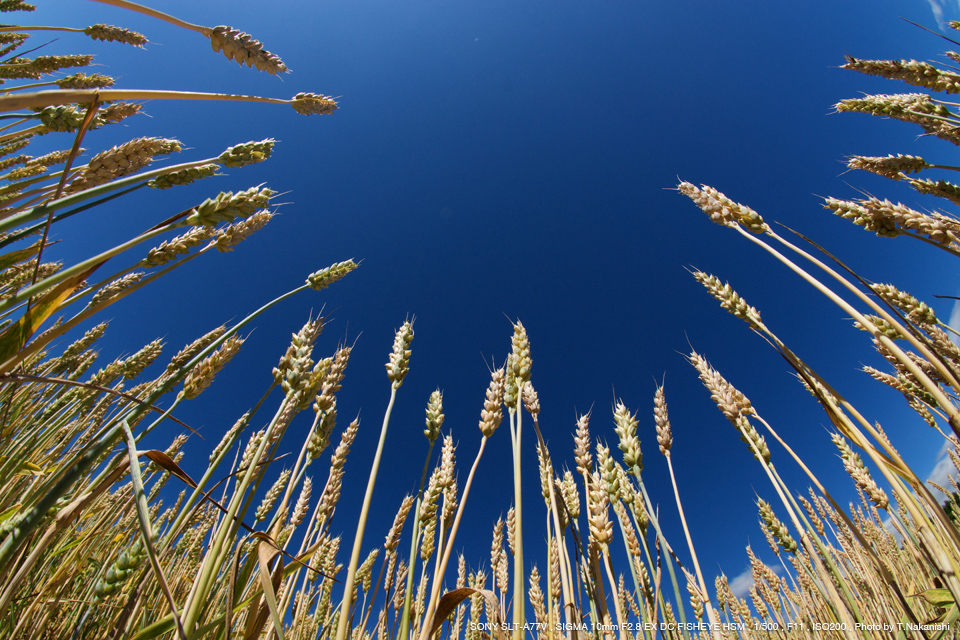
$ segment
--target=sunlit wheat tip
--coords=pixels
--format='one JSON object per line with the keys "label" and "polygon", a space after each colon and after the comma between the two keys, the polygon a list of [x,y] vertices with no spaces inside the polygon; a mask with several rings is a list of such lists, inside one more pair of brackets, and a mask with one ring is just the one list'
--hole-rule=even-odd
{"label": "sunlit wheat tip", "polygon": [[547,620],[546,608],[544,602],[544,594],[540,586],[540,576],[537,567],[533,565],[529,577],[529,600],[534,611],[535,619],[538,623],[546,624]]}
{"label": "sunlit wheat tip", "polygon": [[960,129],[949,121],[952,115],[945,106],[934,102],[927,94],[913,94],[879,95],[868,95],[861,98],[844,100],[834,106],[837,112],[859,112],[879,116],[885,116],[920,125],[926,132],[954,144],[960,144]]}
{"label": "sunlit wheat tip", "polygon": [[327,411],[333,405],[335,393],[340,390],[342,381],[344,377],[346,368],[348,364],[351,352],[351,347],[341,347],[330,361],[321,384],[321,392],[316,396],[315,403],[313,408],[316,413]]}
{"label": "sunlit wheat tip", "polygon": [[108,76],[99,74],[86,74],[80,72],[54,81],[60,89],[80,89],[103,88],[113,86],[115,82],[114,79]]}
{"label": "sunlit wheat tip", "polygon": [[349,453],[353,442],[358,432],[359,426],[359,420],[355,418],[341,434],[341,440],[336,449],[331,459],[331,466],[334,468],[342,468]]}
{"label": "sunlit wheat tip", "polygon": [[236,193],[230,192],[222,192],[214,198],[206,200],[195,208],[185,219],[186,224],[197,226],[214,226],[222,222],[232,222],[237,218],[246,218],[259,210],[268,207],[270,198],[277,193],[269,188],[251,187],[250,189]]}
{"label": "sunlit wheat tip", "polygon": [[750,208],[733,201],[717,190],[707,185],[702,185],[701,189],[686,181],[679,183],[678,190],[688,197],[715,223],[727,226],[734,226],[739,223],[754,233],[762,233],[767,230],[767,226],[758,213]]}
{"label": "sunlit wheat tip", "polygon": [[402,384],[403,380],[409,371],[409,359],[411,354],[410,345],[414,336],[414,332],[410,321],[406,321],[396,332],[392,351],[385,366],[388,378],[391,382],[393,388],[399,388]]}
{"label": "sunlit wheat tip", "polygon": [[142,371],[156,360],[162,352],[163,344],[162,339],[156,339],[146,345],[133,355],[123,360],[119,363],[124,378],[129,380],[138,376]]}
{"label": "sunlit wheat tip", "polygon": [[741,440],[748,445],[755,458],[764,462],[770,462],[771,454],[763,437],[750,422],[746,415],[738,415],[734,423],[740,433]]}
{"label": "sunlit wheat tip", "polygon": [[142,105],[134,103],[116,102],[105,106],[98,111],[90,128],[95,129],[110,123],[117,123],[142,111]]}
{"label": "sunlit wheat tip", "polygon": [[856,71],[865,74],[903,81],[908,84],[950,94],[955,93],[960,93],[960,75],[955,73],[939,69],[928,63],[915,60],[866,60],[847,55],[845,64],[840,68]]}
{"label": "sunlit wheat tip", "polygon": [[6,53],[15,49],[21,45],[30,37],[28,33],[7,31],[0,33],[0,45],[10,45],[10,47],[4,49],[1,53]]}
{"label": "sunlit wheat tip", "polygon": [[[47,167],[58,164],[63,164],[71,154],[72,150],[63,150],[59,151],[55,151],[35,158],[31,158],[27,163],[29,165],[42,166]],[[78,153],[82,153],[87,150],[80,148]]]}
{"label": "sunlit wheat tip", "polygon": [[502,594],[506,594],[509,590],[511,585],[509,567],[509,559],[505,553],[501,553],[499,560],[496,566],[491,566],[491,569],[494,573],[494,577],[497,587]]}
{"label": "sunlit wheat tip", "polygon": [[369,592],[372,585],[372,574],[373,566],[377,558],[379,552],[379,548],[374,548],[369,553],[367,557],[360,566],[357,572],[357,580],[364,592]]}
{"label": "sunlit wheat tip", "polygon": [[611,502],[618,502],[620,497],[620,480],[616,464],[610,454],[610,449],[605,445],[597,443],[597,460],[604,487],[609,497]]}
{"label": "sunlit wheat tip", "polygon": [[319,291],[336,282],[355,269],[359,266],[351,259],[346,261],[334,264],[326,268],[316,272],[308,276],[306,281],[314,290]]}
{"label": "sunlit wheat tip", "polygon": [[522,382],[512,373],[514,368],[514,361],[516,357],[514,353],[509,353],[505,365],[505,372],[504,403],[508,411],[511,415],[516,411],[518,398],[521,390],[517,383]]}
{"label": "sunlit wheat tip", "polygon": [[551,505],[550,491],[553,471],[548,452],[538,443],[537,445],[538,467],[541,484],[541,493],[547,507],[549,509]]}
{"label": "sunlit wheat tip", "polygon": [[170,172],[162,175],[148,182],[149,187],[163,190],[182,185],[190,184],[197,180],[209,177],[214,176],[219,168],[219,165],[212,163]]}
{"label": "sunlit wheat tip", "polygon": [[221,440],[210,454],[209,460],[212,464],[221,454],[227,447],[232,445],[237,436],[247,425],[251,415],[249,411],[240,417],[228,431],[224,435]]}
{"label": "sunlit wheat tip", "polygon": [[[898,330],[892,325],[884,319],[876,315],[865,314],[865,316],[876,328],[877,332],[893,340],[897,340],[902,337]],[[871,331],[858,321],[854,321],[854,326],[859,329],[865,331]]]}
{"label": "sunlit wheat tip", "polygon": [[389,552],[395,551],[400,540],[400,536],[405,522],[414,503],[414,497],[407,494],[404,498],[392,525],[386,537],[384,548]]}
{"label": "sunlit wheat tip", "polygon": [[13,170],[4,176],[0,177],[0,179],[4,179],[13,182],[40,175],[46,172],[46,167],[42,165],[32,164],[29,160],[28,163],[24,166]]}
{"label": "sunlit wheat tip", "polygon": [[257,231],[263,228],[275,215],[267,210],[262,210],[252,215],[246,219],[228,226],[218,232],[214,241],[215,248],[220,252],[229,252],[241,242]]}
{"label": "sunlit wheat tip", "polygon": [[267,139],[257,142],[248,142],[230,147],[217,158],[217,162],[228,168],[237,168],[261,162],[267,159],[271,156],[275,141],[274,139]]}
{"label": "sunlit wheat tip", "polygon": [[798,499],[804,508],[814,527],[819,535],[823,536],[825,532],[824,524],[813,507],[808,500],[807,500],[802,496],[798,496]]}
{"label": "sunlit wheat tip", "polygon": [[634,528],[630,520],[629,515],[625,507],[619,503],[615,503],[614,508],[625,534],[625,540],[627,544],[627,549],[629,554],[634,557],[639,558],[641,554],[641,547]]}
{"label": "sunlit wheat tip", "polygon": [[327,114],[332,114],[338,107],[336,101],[329,97],[321,94],[305,93],[296,94],[292,100],[292,105],[295,111],[302,115]]}
{"label": "sunlit wheat tip", "polygon": [[273,75],[290,71],[279,57],[263,49],[263,45],[258,41],[253,39],[251,35],[228,26],[217,26],[210,32],[211,44],[214,51],[223,53],[227,58]]}
{"label": "sunlit wheat tip", "polygon": [[899,203],[895,204],[890,201],[872,197],[853,202],[837,200],[829,197],[825,201],[825,208],[880,236],[892,237],[904,232],[910,232],[927,237],[934,242],[943,245],[957,243],[960,236],[960,223],[950,217],[937,213],[924,214]]}
{"label": "sunlit wheat tip", "polygon": [[616,467],[619,480],[620,492],[620,499],[629,506],[633,503],[636,498],[637,493],[632,484],[626,471],[622,465],[616,463]]}
{"label": "sunlit wheat tip", "polygon": [[[437,530],[437,517],[432,517],[426,521],[423,530],[423,538],[420,549],[420,557],[423,562],[427,562],[432,556],[435,550]],[[417,604],[413,607],[417,611],[422,611],[422,603],[425,597],[421,597],[420,592],[423,588],[422,586],[418,589]],[[422,582],[421,585],[426,584]]]}
{"label": "sunlit wheat tip", "polygon": [[444,419],[442,400],[442,392],[438,389],[431,393],[426,410],[426,416],[424,434],[431,442],[435,441],[440,434]]}
{"label": "sunlit wheat tip", "polygon": [[428,481],[423,493],[423,498],[418,515],[418,520],[423,523],[435,518],[437,505],[440,496],[442,492],[442,487],[440,483],[441,473],[441,469],[439,465],[434,468]]}
{"label": "sunlit wheat tip", "polygon": [[94,24],[84,29],[84,33],[94,40],[123,43],[142,48],[148,41],[146,37],[139,33],[124,28],[103,24]]}
{"label": "sunlit wheat tip", "polygon": [[58,105],[56,106],[50,106],[36,110],[39,116],[40,123],[44,125],[49,132],[75,132],[82,122],[83,118],[83,112],[71,105]]}
{"label": "sunlit wheat tip", "polygon": [[659,448],[662,454],[666,455],[672,445],[672,431],[668,416],[663,387],[659,386],[655,392],[654,405],[654,417]]}
{"label": "sunlit wheat tip", "polygon": [[758,499],[757,504],[759,509],[763,527],[770,532],[780,547],[790,553],[796,553],[798,549],[798,545],[789,532],[785,524],[776,517],[770,504],[762,499]]}
{"label": "sunlit wheat tip", "polygon": [[[30,143],[29,139],[16,140],[0,146],[0,157],[7,156],[28,146]],[[0,169],[6,169],[17,164],[23,164],[32,158],[28,155],[23,154],[0,161]]]}
{"label": "sunlit wheat tip", "polygon": [[334,398],[330,405],[320,415],[318,412],[318,419],[316,422],[316,427],[310,438],[308,445],[308,451],[313,458],[318,458],[320,454],[329,444],[331,435],[336,425],[337,415],[336,399]]}
{"label": "sunlit wheat tip", "polygon": [[173,373],[185,365],[199,353],[213,342],[222,336],[226,331],[225,325],[221,325],[195,340],[185,347],[173,357],[167,367],[167,373]]}
{"label": "sunlit wheat tip", "polygon": [[889,498],[873,479],[862,460],[859,454],[853,451],[848,442],[839,434],[832,434],[832,441],[838,449],[845,468],[848,473],[855,482],[878,508],[886,509],[889,504]]}
{"label": "sunlit wheat tip", "polygon": [[39,56],[33,59],[14,58],[0,65],[0,78],[8,78],[12,79],[23,78],[39,79],[42,75],[52,73],[61,69],[89,66],[93,61],[93,55],[71,55],[59,55]]}
{"label": "sunlit wheat tip", "polygon": [[686,580],[686,586],[690,599],[690,603],[695,615],[698,620],[702,620],[704,613],[704,603],[706,600],[705,596],[701,593],[699,587],[697,586],[696,579],[686,568],[683,568],[683,573]]}
{"label": "sunlit wheat tip", "polygon": [[95,306],[118,295],[123,290],[137,283],[144,277],[145,273],[141,272],[133,272],[122,277],[110,283],[97,291],[90,299],[89,306]]}
{"label": "sunlit wheat tip", "polygon": [[184,383],[184,389],[180,392],[185,399],[194,399],[206,388],[210,385],[216,375],[238,352],[243,340],[235,336],[231,336],[221,345],[219,349],[196,365],[187,376]]}
{"label": "sunlit wheat tip", "polygon": [[755,308],[747,304],[732,288],[729,283],[721,284],[719,279],[713,276],[698,270],[693,272],[694,278],[705,287],[712,296],[720,302],[721,307],[752,326],[757,327],[761,325],[760,312]]}
{"label": "sunlit wheat tip", "polygon": [[578,518],[580,513],[580,498],[576,482],[571,471],[567,470],[564,473],[564,478],[561,486],[562,488],[561,492],[565,507],[569,514],[574,520]]}
{"label": "sunlit wheat tip", "polygon": [[98,340],[102,337],[107,327],[107,323],[103,322],[86,331],[82,337],[69,345],[60,356],[61,360],[66,361],[72,360],[76,358]]}
{"label": "sunlit wheat tip", "polygon": [[513,368],[510,373],[521,381],[521,385],[530,379],[532,363],[530,352],[530,343],[525,329],[519,320],[513,325],[514,331],[511,339],[512,349],[512,354],[514,355]]}
{"label": "sunlit wheat tip", "polygon": [[729,421],[736,425],[737,418],[742,414],[750,414],[754,412],[750,402],[745,396],[728,382],[714,369],[708,363],[700,354],[693,351],[689,357],[690,362],[697,370],[701,380],[720,410]]}
{"label": "sunlit wheat tip", "polygon": [[723,611],[726,607],[727,603],[726,596],[726,585],[727,579],[725,575],[721,574],[715,578],[715,588],[720,611]]}
{"label": "sunlit wheat tip", "polygon": [[455,485],[455,455],[456,447],[451,435],[446,435],[443,440],[440,467],[440,474],[438,480],[441,487],[445,489]]}
{"label": "sunlit wheat tip", "polygon": [[2,0],[0,3],[0,12],[24,11],[31,12],[36,10],[36,6],[22,1],[23,0]]}
{"label": "sunlit wheat tip", "polygon": [[216,234],[216,229],[212,227],[195,227],[180,235],[162,243],[158,246],[149,250],[146,257],[138,265],[145,267],[155,267],[164,265],[188,253],[193,248],[203,244]]}
{"label": "sunlit wheat tip", "polygon": [[515,554],[516,546],[516,512],[515,507],[511,506],[508,510],[505,525],[507,548],[511,555]]}
{"label": "sunlit wheat tip", "polygon": [[479,427],[484,437],[491,437],[502,421],[503,416],[502,407],[504,391],[505,372],[503,368],[492,371],[491,380],[485,395],[484,407],[481,413],[481,419],[479,423]]}
{"label": "sunlit wheat tip", "polygon": [[927,168],[932,167],[922,158],[917,156],[897,154],[884,157],[853,156],[848,160],[847,165],[851,169],[856,169],[871,172],[895,180],[900,180],[903,174],[915,173]]}
{"label": "sunlit wheat tip", "polygon": [[862,370],[874,379],[887,385],[907,395],[911,394],[910,388],[902,376],[895,376],[878,370],[872,367],[864,366]]}
{"label": "sunlit wheat tip", "polygon": [[636,467],[642,470],[642,453],[640,447],[640,442],[636,434],[638,422],[635,413],[631,413],[619,399],[614,409],[615,431],[619,439],[618,447],[623,454],[624,464],[629,472],[634,473]]}
{"label": "sunlit wheat tip", "polygon": [[494,526],[491,541],[490,564],[492,570],[496,572],[500,565],[504,553],[503,549],[504,531],[504,523],[502,517],[498,517],[498,519]]}
{"label": "sunlit wheat tip", "polygon": [[94,155],[86,169],[67,186],[66,192],[71,193],[90,188],[136,172],[149,164],[155,156],[168,154],[182,151],[181,143],[175,139],[152,138],[139,138]]}
{"label": "sunlit wheat tip", "polygon": [[929,95],[920,93],[903,94],[867,95],[860,98],[842,100],[833,107],[839,112],[861,112],[881,116],[887,116],[910,121],[917,121],[927,114],[948,117],[952,115],[946,107],[932,101]]}
{"label": "sunlit wheat tip", "polygon": [[960,187],[948,181],[941,179],[935,181],[930,179],[918,179],[906,178],[907,182],[919,193],[945,198],[954,204],[960,204]]}
{"label": "sunlit wheat tip", "polygon": [[306,322],[298,332],[292,335],[291,341],[286,351],[273,371],[274,380],[288,396],[302,390],[305,379],[309,374],[314,364],[312,357],[313,343],[321,333],[324,325],[324,317],[317,317]]}
{"label": "sunlit wheat tip", "polygon": [[933,309],[910,294],[897,289],[893,284],[871,284],[871,289],[883,300],[903,312],[908,319],[916,323],[936,325],[938,320]]}
{"label": "sunlit wheat tip", "polygon": [[[5,284],[3,293],[0,293],[0,299],[7,299],[14,295],[19,289],[29,284],[33,278],[36,265],[36,258],[21,265],[16,265],[10,269],[14,271]],[[42,263],[37,270],[37,281],[42,280],[56,273],[62,267],[62,263],[56,262]]]}
{"label": "sunlit wheat tip", "polygon": [[531,415],[536,416],[540,413],[540,405],[538,395],[530,381],[524,382],[522,393],[522,398],[525,408]]}
{"label": "sunlit wheat tip", "polygon": [[588,519],[590,539],[591,543],[602,547],[608,545],[612,540],[612,523],[609,518],[609,511],[610,501],[601,476],[599,472],[593,471],[589,492],[589,514]]}
{"label": "sunlit wheat tip", "polygon": [[575,446],[575,458],[578,472],[582,474],[588,474],[592,468],[593,462],[591,448],[589,425],[590,414],[588,413],[578,417],[574,438]]}
{"label": "sunlit wheat tip", "polygon": [[285,489],[290,477],[291,470],[285,469],[267,492],[258,508],[256,510],[254,518],[256,522],[261,522],[265,520],[274,507],[276,502],[280,495]]}

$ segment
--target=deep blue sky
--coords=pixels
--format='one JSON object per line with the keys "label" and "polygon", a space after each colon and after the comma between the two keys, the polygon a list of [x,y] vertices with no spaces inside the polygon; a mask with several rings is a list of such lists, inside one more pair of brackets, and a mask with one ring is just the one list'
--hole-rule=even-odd
{"label": "deep blue sky", "polygon": [[[216,193],[266,183],[283,194],[281,216],[232,254],[205,257],[108,311],[114,322],[103,344],[103,363],[162,335],[171,355],[189,340],[301,283],[309,272],[349,257],[364,260],[359,270],[327,292],[303,294],[262,316],[242,352],[213,387],[177,414],[208,438],[192,438],[186,465],[202,466],[220,435],[264,390],[292,332],[321,307],[334,319],[318,343],[318,356],[360,335],[338,403],[342,423],[362,411],[361,437],[347,465],[348,483],[334,527],[352,532],[353,504],[359,504],[390,387],[383,369],[396,326],[416,315],[411,371],[399,394],[365,547],[380,543],[403,494],[415,489],[427,446],[421,434],[426,398],[439,385],[464,478],[479,442],[478,420],[491,357],[501,363],[509,350],[510,318],[522,320],[532,339],[533,379],[542,403],[541,423],[557,464],[571,464],[575,416],[593,406],[593,433],[615,445],[610,409],[616,395],[640,415],[646,477],[674,548],[684,549],[665,465],[657,450],[651,413],[655,381],[664,377],[675,437],[674,462],[698,554],[708,575],[741,573],[746,543],[770,557],[756,521],[755,496],[775,498],[762,472],[682,358],[692,344],[747,396],[844,502],[854,496],[826,432],[827,419],[772,350],[716,304],[684,270],[690,264],[730,281],[787,343],[885,428],[922,476],[932,470],[941,441],[897,397],[856,371],[865,362],[880,367],[867,339],[833,306],[732,231],[715,226],[673,189],[679,179],[707,184],[824,244],[869,279],[895,283],[921,297],[959,294],[955,262],[916,241],[878,239],[823,211],[817,196],[858,197],[857,188],[919,207],[942,206],[878,177],[844,172],[844,156],[914,153],[957,165],[953,146],[915,137],[920,129],[855,114],[830,114],[833,103],[860,93],[908,92],[909,87],[837,69],[844,57],[937,59],[947,43],[899,19],[937,26],[924,1],[776,2],[470,2],[339,0],[315,3],[161,2],[153,6],[200,25],[229,24],[253,34],[294,71],[281,80],[226,61],[199,35],[93,2],[47,2],[25,22],[81,27],[100,21],[136,28],[152,40],[146,51],[64,35],[47,52],[90,52],[124,88],[218,91],[289,97],[302,90],[338,96],[341,108],[331,116],[305,118],[286,108],[267,105],[154,101],[126,126],[96,130],[83,143],[93,153],[140,135],[177,137],[188,147],[181,161],[212,156],[231,144],[273,136],[280,141],[270,162],[169,192],[142,192],[56,228],[58,257],[71,260],[112,244]],[[489,529],[509,505],[509,437],[504,426],[487,448],[460,539],[473,566],[489,563]],[[532,432],[527,432],[527,546],[540,546],[542,514]],[[807,484],[780,448],[771,444],[775,463],[804,492]],[[305,414],[288,437],[291,451],[309,425]],[[322,485],[327,467],[320,461],[312,474]],[[950,304],[932,302],[941,317],[949,317]],[[163,448],[176,431],[172,427],[154,446]]]}

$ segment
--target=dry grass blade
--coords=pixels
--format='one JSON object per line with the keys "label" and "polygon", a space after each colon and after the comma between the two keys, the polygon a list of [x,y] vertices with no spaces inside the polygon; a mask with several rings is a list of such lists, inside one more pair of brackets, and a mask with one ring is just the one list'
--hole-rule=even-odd
{"label": "dry grass blade", "polygon": [[279,612],[276,594],[283,571],[283,561],[278,561],[272,576],[268,565],[280,554],[276,548],[276,543],[271,540],[268,543],[269,537],[261,533],[255,533],[252,537],[258,539],[257,549],[259,564],[259,578],[274,627],[274,632],[280,640],[285,640],[283,629],[283,619]]}
{"label": "dry grass blade", "polygon": [[143,541],[155,575],[167,600],[175,621],[181,640],[189,640],[178,613],[175,600],[158,559],[153,542],[153,536],[148,505],[141,475],[138,455],[136,447],[136,441],[126,420],[122,420],[122,425],[128,451],[131,480],[134,492],[136,508]]}

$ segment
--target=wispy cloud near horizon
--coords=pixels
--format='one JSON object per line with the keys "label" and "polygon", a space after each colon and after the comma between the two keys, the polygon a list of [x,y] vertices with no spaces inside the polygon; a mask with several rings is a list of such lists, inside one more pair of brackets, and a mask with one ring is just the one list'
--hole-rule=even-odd
{"label": "wispy cloud near horizon", "polygon": [[944,32],[952,31],[947,25],[948,19],[946,15],[947,11],[955,12],[960,10],[960,0],[926,0],[937,22],[939,29]]}
{"label": "wispy cloud near horizon", "polygon": [[[750,588],[754,586],[755,582],[750,565],[748,565],[741,573],[729,579],[729,584],[731,592],[739,598],[748,599]],[[766,565],[775,573],[779,575],[783,573],[782,567],[775,565]]]}
{"label": "wispy cloud near horizon", "polygon": [[[956,474],[954,466],[948,455],[948,449],[953,445],[949,442],[944,442],[938,454],[936,464],[926,479],[928,483],[932,482],[949,490],[951,486],[950,477]],[[948,496],[943,495],[943,493],[931,486],[931,491],[941,500],[945,500]]]}

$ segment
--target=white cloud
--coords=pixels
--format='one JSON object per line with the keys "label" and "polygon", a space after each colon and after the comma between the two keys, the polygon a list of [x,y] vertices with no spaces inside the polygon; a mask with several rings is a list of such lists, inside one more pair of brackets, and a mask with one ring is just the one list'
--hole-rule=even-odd
{"label": "white cloud", "polygon": [[942,27],[945,23],[943,6],[940,0],[927,0],[938,24]]}
{"label": "white cloud", "polygon": [[[945,441],[937,456],[937,462],[927,479],[928,482],[933,482],[949,490],[951,489],[950,479],[951,475],[956,475],[956,471],[947,453],[952,444],[948,441]],[[931,490],[939,501],[945,500],[947,496],[945,496],[939,491],[931,487]]]}
{"label": "white cloud", "polygon": [[749,594],[749,590],[755,583],[750,567],[748,566],[742,573],[729,580],[729,585],[732,592],[739,598],[747,598]]}
{"label": "white cloud", "polygon": [[[755,583],[750,566],[748,565],[745,570],[736,576],[729,580],[730,591],[739,598],[749,599],[749,590]],[[783,573],[783,568],[778,565],[768,566],[773,572],[779,575]]]}
{"label": "white cloud", "polygon": [[[948,323],[950,327],[957,331],[960,331],[960,300],[956,300],[953,305]],[[960,344],[960,337],[951,334],[951,338],[955,344]]]}

